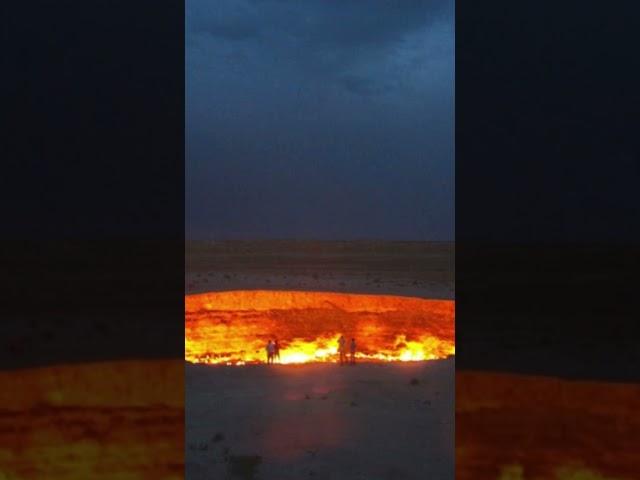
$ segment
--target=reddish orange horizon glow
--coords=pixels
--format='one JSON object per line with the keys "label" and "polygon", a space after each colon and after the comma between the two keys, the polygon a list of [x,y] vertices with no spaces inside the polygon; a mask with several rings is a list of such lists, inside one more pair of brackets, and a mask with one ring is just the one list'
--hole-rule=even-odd
{"label": "reddish orange horizon glow", "polygon": [[185,356],[187,361],[194,363],[241,365],[251,363],[266,363],[265,347],[269,339],[278,339],[280,347],[280,363],[338,362],[338,339],[343,334],[347,340],[355,337],[357,345],[356,360],[377,362],[394,361],[421,361],[445,358],[455,354],[454,301],[424,299],[398,296],[289,291],[228,291],[185,296]]}

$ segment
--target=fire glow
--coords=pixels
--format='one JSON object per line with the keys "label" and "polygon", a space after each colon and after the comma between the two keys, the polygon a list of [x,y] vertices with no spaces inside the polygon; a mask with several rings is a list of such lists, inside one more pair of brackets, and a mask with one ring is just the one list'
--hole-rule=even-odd
{"label": "fire glow", "polygon": [[0,479],[31,480],[49,479],[79,480],[136,479],[177,480],[184,477],[184,362],[179,360],[114,361],[99,363],[60,365],[0,372],[0,429]]}
{"label": "fire glow", "polygon": [[265,346],[269,339],[278,339],[280,346],[280,363],[338,362],[338,340],[341,334],[348,339],[355,338],[357,343],[356,360],[377,362],[396,361],[420,361],[444,358],[455,354],[454,327],[454,301],[432,300],[395,296],[286,291],[233,291],[188,295],[185,299],[185,357],[188,362],[239,365],[251,363],[264,363],[266,359]]}
{"label": "fire glow", "polygon": [[640,446],[640,385],[634,384],[577,380],[477,371],[456,371],[456,478],[462,480],[533,480],[544,479],[567,480],[629,480],[638,478],[638,454]]}

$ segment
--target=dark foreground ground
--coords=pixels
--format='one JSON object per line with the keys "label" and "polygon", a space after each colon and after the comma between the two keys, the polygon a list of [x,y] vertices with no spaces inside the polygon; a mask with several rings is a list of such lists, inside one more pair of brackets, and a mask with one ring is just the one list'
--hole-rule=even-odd
{"label": "dark foreground ground", "polygon": [[454,479],[454,359],[438,361],[400,364],[359,364],[354,367],[325,364],[231,367],[186,365],[186,478],[191,480],[210,479],[236,478],[351,480]]}

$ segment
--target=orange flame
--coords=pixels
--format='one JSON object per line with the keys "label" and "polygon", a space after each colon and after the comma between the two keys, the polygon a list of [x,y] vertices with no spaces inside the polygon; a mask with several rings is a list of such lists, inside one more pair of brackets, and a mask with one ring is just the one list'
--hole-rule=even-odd
{"label": "orange flame", "polygon": [[444,358],[455,354],[454,327],[454,301],[428,300],[410,297],[313,292],[273,291],[234,291],[189,295],[185,299],[185,360],[196,363],[233,364],[264,363],[266,359],[265,346],[269,339],[278,339],[280,347],[280,363],[338,362],[338,339],[343,334],[348,341],[354,337],[357,345],[356,359],[370,361],[419,361]]}

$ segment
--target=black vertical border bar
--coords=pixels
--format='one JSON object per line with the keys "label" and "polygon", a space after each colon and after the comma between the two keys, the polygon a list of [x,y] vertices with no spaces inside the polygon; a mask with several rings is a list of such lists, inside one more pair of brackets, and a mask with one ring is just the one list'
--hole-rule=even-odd
{"label": "black vertical border bar", "polygon": [[[0,329],[1,423],[18,426],[3,427],[1,472],[50,478],[89,472],[179,477],[184,473],[184,172],[184,1],[37,1],[1,3],[0,14],[2,29],[3,140],[0,173]],[[61,460],[28,453],[52,447],[65,459]],[[140,445],[132,462],[125,461],[128,441]],[[92,442],[97,450],[83,448],[83,442]]]}
{"label": "black vertical border bar", "polygon": [[[4,211],[0,222],[3,302],[0,307],[8,347],[1,350],[0,357],[5,368],[13,368],[79,362],[143,358],[183,359],[184,196],[184,1],[155,2],[147,1],[79,2],[66,0],[4,3],[2,7],[5,110],[7,119],[0,192]],[[77,320],[83,328],[66,328]]]}
{"label": "black vertical border bar", "polygon": [[[612,389],[637,388],[640,378],[637,277],[640,266],[640,137],[638,133],[640,58],[637,54],[640,8],[636,2],[529,2],[457,0],[456,7],[456,437],[458,478],[498,478],[506,468],[519,468],[523,478],[549,476],[554,461],[571,460],[608,469],[607,476],[627,476],[638,468],[633,456],[639,436],[637,416],[620,414],[630,406],[611,404],[611,399],[626,400],[609,393]],[[559,435],[552,441],[545,435],[555,428]],[[518,389],[525,384],[530,388],[525,395]],[[614,445],[613,439],[621,437],[627,440]],[[590,399],[577,394],[589,390]],[[550,376],[552,381],[532,380]]]}
{"label": "black vertical border bar", "polygon": [[640,180],[640,138],[637,134],[638,88],[640,57],[634,54],[639,20],[637,3],[623,2],[615,7],[593,2],[476,2],[461,0],[456,5],[456,242],[457,368],[591,378],[640,380],[637,362],[640,349],[629,343],[635,330],[638,303],[634,285],[640,261],[640,197],[636,191]]}

